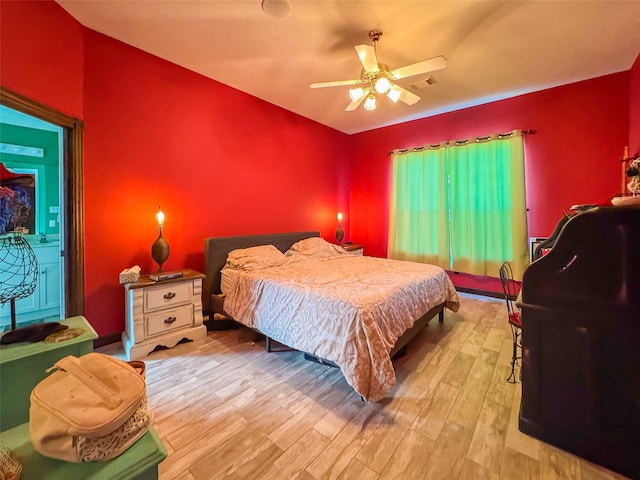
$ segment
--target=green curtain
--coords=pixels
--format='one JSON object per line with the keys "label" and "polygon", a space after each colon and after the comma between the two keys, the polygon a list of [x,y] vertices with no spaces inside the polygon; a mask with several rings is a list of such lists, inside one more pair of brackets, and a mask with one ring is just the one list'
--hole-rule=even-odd
{"label": "green curtain", "polygon": [[454,144],[434,150],[393,154],[392,193],[390,208],[389,257],[432,263],[452,270],[482,275],[496,276],[501,264],[506,260],[512,264],[515,278],[520,279],[528,261],[523,142],[520,131],[514,131],[510,136],[492,136],[482,141],[458,145]]}
{"label": "green curtain", "polygon": [[388,248],[389,257],[438,265],[449,269],[449,237],[447,205],[446,170],[446,149],[443,144],[441,147],[409,153],[392,153],[392,179]]}

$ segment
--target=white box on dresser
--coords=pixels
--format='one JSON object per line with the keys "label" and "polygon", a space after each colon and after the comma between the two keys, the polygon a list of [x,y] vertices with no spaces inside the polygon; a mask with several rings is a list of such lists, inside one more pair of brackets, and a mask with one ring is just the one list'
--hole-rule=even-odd
{"label": "white box on dresser", "polygon": [[125,307],[126,311],[125,330],[122,335],[122,342],[127,359],[132,360],[146,356],[158,346],[173,347],[182,339],[197,340],[205,337],[207,333],[206,327],[203,323],[202,306],[202,273],[187,269],[182,271],[182,277],[157,282],[150,279],[148,275],[141,275],[137,282],[125,284]]}

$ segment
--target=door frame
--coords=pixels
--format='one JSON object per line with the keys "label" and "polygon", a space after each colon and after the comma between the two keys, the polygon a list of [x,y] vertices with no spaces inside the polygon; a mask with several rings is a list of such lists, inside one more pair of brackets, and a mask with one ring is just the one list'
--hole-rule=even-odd
{"label": "door frame", "polygon": [[63,218],[64,250],[60,253],[64,258],[64,307],[65,311],[60,313],[63,318],[80,315],[84,315],[85,298],[84,291],[83,206],[83,180],[82,176],[83,156],[83,132],[84,124],[80,119],[74,118],[4,87],[0,86],[0,104],[56,125],[63,128],[63,187],[64,211]]}

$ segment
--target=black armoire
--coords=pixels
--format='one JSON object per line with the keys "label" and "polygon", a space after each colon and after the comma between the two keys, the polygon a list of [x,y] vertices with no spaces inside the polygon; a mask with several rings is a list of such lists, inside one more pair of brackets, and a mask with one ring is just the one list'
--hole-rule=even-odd
{"label": "black armoire", "polygon": [[522,396],[519,424],[520,431],[632,478],[640,480],[640,207],[627,207],[597,207],[573,216],[565,225],[549,253],[531,264],[524,272],[519,306],[522,310],[523,335]]}

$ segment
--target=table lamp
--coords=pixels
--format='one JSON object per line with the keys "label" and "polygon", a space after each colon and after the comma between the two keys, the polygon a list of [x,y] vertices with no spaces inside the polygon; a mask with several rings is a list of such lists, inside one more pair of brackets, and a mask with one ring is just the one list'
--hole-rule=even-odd
{"label": "table lamp", "polygon": [[169,244],[162,234],[164,222],[164,214],[159,205],[155,216],[158,230],[159,232],[158,238],[153,242],[151,249],[151,255],[153,259],[158,265],[158,272],[162,272],[162,266],[169,256],[170,250]]}
{"label": "table lamp", "polygon": [[343,216],[341,212],[338,212],[337,216],[338,222],[338,226],[335,233],[337,241],[338,241],[339,245],[341,245],[344,238],[344,232],[341,226],[341,223]]}

